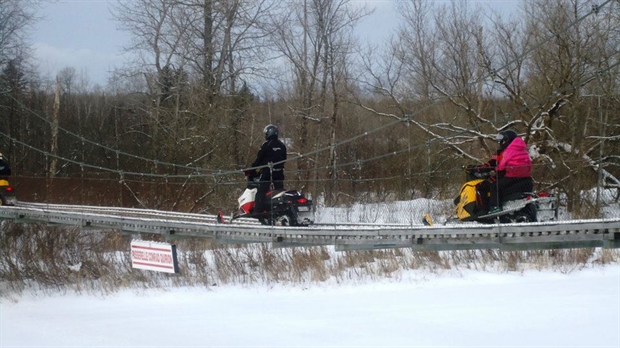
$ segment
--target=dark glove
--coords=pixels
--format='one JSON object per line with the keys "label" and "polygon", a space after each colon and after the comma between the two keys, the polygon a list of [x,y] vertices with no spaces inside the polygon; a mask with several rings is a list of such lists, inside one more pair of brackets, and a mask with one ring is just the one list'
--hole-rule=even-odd
{"label": "dark glove", "polygon": [[467,165],[463,167],[466,172],[468,173],[472,173],[477,171],[478,167],[477,165]]}

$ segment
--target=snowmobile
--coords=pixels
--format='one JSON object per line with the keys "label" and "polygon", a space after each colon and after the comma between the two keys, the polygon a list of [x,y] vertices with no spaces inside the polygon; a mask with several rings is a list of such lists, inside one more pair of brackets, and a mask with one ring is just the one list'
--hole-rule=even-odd
{"label": "snowmobile", "polygon": [[[454,200],[455,210],[455,216],[446,220],[445,224],[456,221],[473,221],[481,223],[519,223],[552,221],[557,219],[558,211],[557,203],[554,196],[546,192],[517,192],[504,195],[501,202],[502,210],[494,213],[489,213],[488,208],[488,197],[483,197],[477,185],[492,175],[490,172],[480,172],[475,170],[476,166],[464,166],[466,173],[466,182],[462,185],[458,195]],[[428,214],[423,217],[424,225],[432,225],[432,220]]]}
{"label": "snowmobile", "polygon": [[[244,217],[258,219],[261,224],[266,225],[291,226],[306,226],[314,223],[314,214],[312,205],[312,201],[308,199],[299,191],[273,190],[267,192],[265,200],[266,200],[266,209],[256,210],[255,198],[259,185],[259,175],[250,170],[245,173],[247,180],[247,186],[245,190],[238,199],[239,207],[237,212],[232,214],[230,221]],[[225,219],[218,213],[218,222],[223,223]]]}
{"label": "snowmobile", "polygon": [[16,199],[15,192],[13,188],[6,179],[1,179],[0,177],[0,205],[8,205],[12,206],[16,204]]}
{"label": "snowmobile", "polygon": [[11,170],[9,166],[8,162],[2,153],[0,153],[0,205],[15,205],[16,201],[15,193],[13,187],[9,183],[7,179],[11,174]]}

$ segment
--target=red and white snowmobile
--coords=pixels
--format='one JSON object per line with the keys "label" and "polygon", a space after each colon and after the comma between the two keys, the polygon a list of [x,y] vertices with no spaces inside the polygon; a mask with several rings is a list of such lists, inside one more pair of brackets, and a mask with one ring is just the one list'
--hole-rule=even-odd
{"label": "red and white snowmobile", "polygon": [[[248,183],[246,189],[238,199],[239,207],[238,211],[232,214],[231,221],[243,217],[256,218],[264,225],[293,226],[306,226],[314,223],[314,213],[312,205],[312,201],[308,199],[299,191],[273,190],[266,193],[266,208],[259,211],[256,210],[255,199],[259,183],[258,175],[254,175],[246,172]],[[223,222],[220,215],[218,221]]]}

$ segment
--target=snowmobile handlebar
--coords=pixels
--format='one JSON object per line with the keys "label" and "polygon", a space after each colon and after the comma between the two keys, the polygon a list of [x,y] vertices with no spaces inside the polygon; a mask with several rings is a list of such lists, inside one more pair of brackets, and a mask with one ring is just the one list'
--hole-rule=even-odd
{"label": "snowmobile handlebar", "polygon": [[251,180],[259,176],[260,175],[260,171],[254,169],[244,170],[244,175],[249,179],[247,180]]}
{"label": "snowmobile handlebar", "polygon": [[485,179],[495,175],[494,168],[486,166],[472,165],[467,165],[463,167],[467,175],[468,180],[479,179]]}
{"label": "snowmobile handlebar", "polygon": [[260,177],[260,172],[255,171],[257,170],[249,169],[251,170],[246,170],[243,172],[245,176],[247,179],[247,184],[246,188],[250,189],[257,188],[258,188]]}

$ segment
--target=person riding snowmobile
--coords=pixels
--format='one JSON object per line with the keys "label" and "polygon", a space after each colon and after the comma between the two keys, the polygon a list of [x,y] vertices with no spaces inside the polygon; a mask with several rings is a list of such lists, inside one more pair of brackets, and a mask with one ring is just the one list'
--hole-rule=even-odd
{"label": "person riding snowmobile", "polygon": [[279,131],[276,125],[270,124],[264,128],[265,140],[261,146],[254,161],[251,166],[254,167],[263,167],[255,170],[256,174],[260,173],[259,180],[259,184],[256,195],[256,204],[254,208],[254,212],[261,212],[269,208],[265,201],[266,195],[271,189],[280,190],[284,190],[284,163],[287,158],[287,152],[285,144],[279,140]]}
{"label": "person riding snowmobile", "polygon": [[3,155],[4,154],[0,153],[0,177],[9,176],[11,175],[11,170],[8,161]]}
{"label": "person riding snowmobile", "polygon": [[480,166],[475,166],[472,170],[480,173],[491,172],[492,175],[478,185],[478,189],[484,199],[489,198],[485,203],[485,208],[488,207],[489,214],[493,214],[502,211],[501,204],[503,197],[513,193],[522,192],[529,192],[533,191],[533,180],[531,176],[532,161],[527,150],[525,142],[520,138],[514,130],[509,129],[499,133],[496,137],[499,147],[496,155],[486,163]]}

